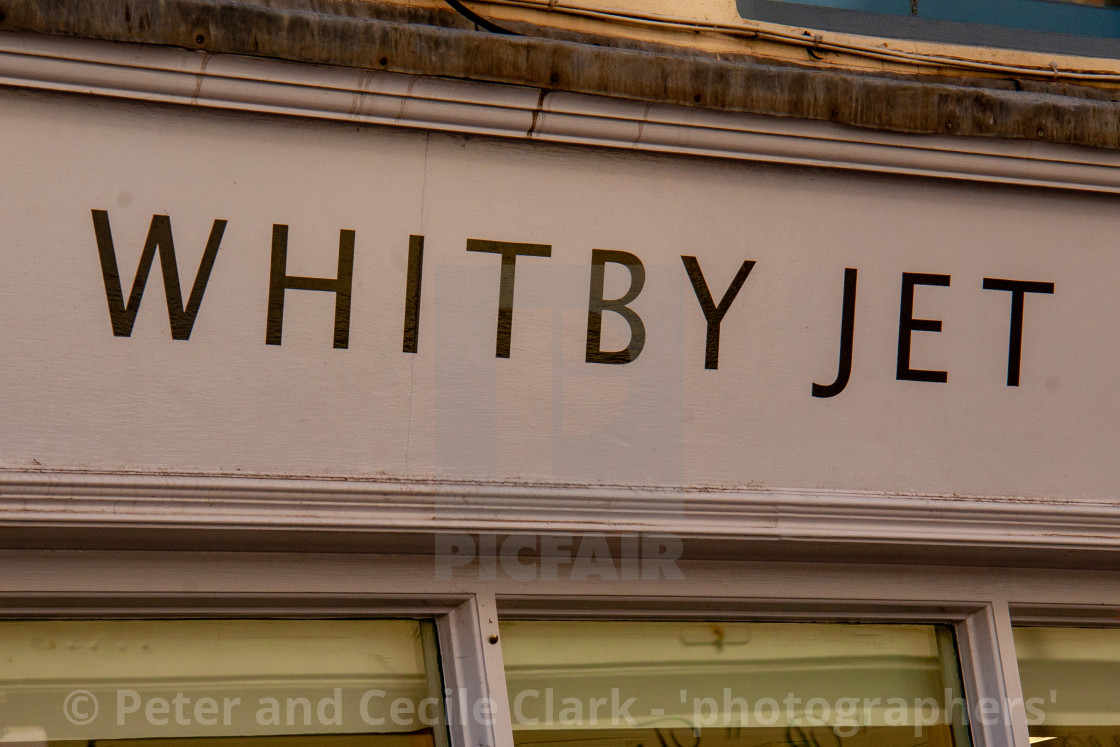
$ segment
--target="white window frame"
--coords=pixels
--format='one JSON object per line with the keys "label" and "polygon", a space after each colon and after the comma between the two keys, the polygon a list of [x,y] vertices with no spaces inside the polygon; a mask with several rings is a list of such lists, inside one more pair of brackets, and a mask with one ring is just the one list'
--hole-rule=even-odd
{"label": "white window frame", "polygon": [[[280,617],[284,618],[356,618],[417,617],[435,619],[439,633],[444,687],[450,690],[460,714],[487,696],[497,704],[492,725],[461,718],[451,726],[452,747],[513,747],[498,619],[663,619],[938,623],[954,626],[966,696],[971,705],[979,698],[1022,704],[1011,624],[1103,624],[1096,610],[1117,602],[1117,572],[1070,569],[1020,569],[877,564],[805,563],[723,560],[681,561],[682,579],[618,582],[537,581],[436,579],[431,555],[161,551],[78,551],[2,550],[0,560],[0,619]],[[1012,710],[1010,722],[971,726],[974,747],[1027,747],[1026,715],[1021,706]]]}
{"label": "white window frame", "polygon": [[[441,680],[458,713],[470,713],[474,705],[490,696],[486,686],[495,665],[495,653],[483,647],[482,615],[492,616],[476,595],[456,594],[414,597],[355,594],[241,594],[175,593],[155,594],[121,589],[114,593],[36,592],[12,592],[6,589],[0,593],[0,623],[11,620],[152,619],[357,619],[415,619],[435,621],[439,646]],[[494,734],[502,728],[500,713],[493,723],[471,718],[459,718],[447,724],[452,746],[500,747]]]}
{"label": "white window frame", "polygon": [[[600,619],[631,620],[697,620],[794,622],[914,623],[950,625],[955,633],[965,699],[970,705],[982,698],[1001,703],[1014,702],[1017,679],[1009,685],[1007,674],[996,663],[1006,660],[1005,634],[998,622],[1000,606],[994,603],[980,605],[902,601],[893,603],[802,599],[673,599],[632,601],[593,599],[538,599],[530,597],[501,597],[497,603],[502,620],[532,620],[553,619],[576,620]],[[1027,724],[1024,709],[1011,710],[1011,723],[983,724],[970,720],[973,747],[993,747],[1026,743]]]}

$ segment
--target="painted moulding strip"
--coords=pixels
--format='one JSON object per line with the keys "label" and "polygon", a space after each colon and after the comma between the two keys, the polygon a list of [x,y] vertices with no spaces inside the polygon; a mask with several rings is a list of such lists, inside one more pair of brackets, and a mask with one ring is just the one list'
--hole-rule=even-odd
{"label": "painted moulding strip", "polygon": [[294,478],[289,477],[0,470],[0,526],[17,527],[254,529],[264,531],[446,532],[668,534],[679,538],[827,541],[962,547],[1085,550],[1120,550],[1120,506],[1101,502],[771,488],[616,486],[466,480]]}
{"label": "painted moulding strip", "polygon": [[717,111],[491,83],[203,53],[177,49],[16,33],[0,33],[0,86],[250,112],[643,151],[1097,192],[1120,193],[1120,153],[1088,148],[993,139],[901,134],[799,119]]}

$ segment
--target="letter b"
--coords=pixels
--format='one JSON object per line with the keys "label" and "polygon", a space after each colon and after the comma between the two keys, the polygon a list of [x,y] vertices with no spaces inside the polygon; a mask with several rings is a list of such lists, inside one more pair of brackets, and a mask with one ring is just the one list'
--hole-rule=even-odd
{"label": "letter b", "polygon": [[[627,306],[640,294],[645,282],[645,269],[639,258],[625,251],[594,249],[592,255],[586,346],[586,363],[625,364],[635,360],[644,348],[646,333],[644,323],[637,313]],[[603,310],[613,311],[623,317],[630,329],[630,340],[626,348],[616,351],[602,351],[601,346],[602,316]],[[621,264],[627,267],[630,273],[630,286],[625,294],[618,299],[608,300],[603,298],[605,279],[605,266],[607,262]]]}

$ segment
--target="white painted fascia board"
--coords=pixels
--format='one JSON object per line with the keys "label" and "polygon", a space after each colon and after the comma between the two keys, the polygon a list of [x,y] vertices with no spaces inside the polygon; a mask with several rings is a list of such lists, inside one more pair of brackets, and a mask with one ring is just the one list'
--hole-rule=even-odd
{"label": "white painted fascia board", "polygon": [[[0,527],[155,528],[423,532],[660,532],[680,537],[878,543],[990,548],[1120,549],[1120,506],[1099,502],[764,488],[674,488],[420,480],[361,480],[0,470]],[[0,85],[121,99],[616,148],[1105,192],[1120,192],[1120,156],[1107,151],[973,138],[912,136],[805,121],[648,104],[496,84],[311,65],[79,39],[2,33],[0,37]]]}
{"label": "white painted fascia board", "polygon": [[0,470],[0,527],[177,528],[419,533],[494,532],[504,534],[630,533],[663,534],[683,539],[779,540],[988,548],[1027,548],[1081,550],[1120,550],[1120,505],[1081,501],[767,488],[691,487],[687,488],[420,479],[345,479]]}
{"label": "white painted fascia board", "polygon": [[847,127],[824,122],[663,105],[509,85],[280,61],[149,46],[18,33],[0,33],[0,86],[6,86],[200,107],[623,149],[931,177],[1111,193],[1120,192],[1120,154],[1104,150],[1030,142],[951,136],[912,135]]}

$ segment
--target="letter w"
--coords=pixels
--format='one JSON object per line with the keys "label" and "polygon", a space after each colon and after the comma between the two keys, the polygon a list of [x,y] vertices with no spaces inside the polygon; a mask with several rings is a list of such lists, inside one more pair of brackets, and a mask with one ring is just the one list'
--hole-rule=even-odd
{"label": "letter w", "polygon": [[188,301],[184,307],[173,241],[170,220],[167,215],[153,215],[127,305],[124,300],[107,210],[92,210],[92,216],[114,336],[130,337],[156,251],[159,251],[172,338],[176,340],[189,340],[216,257],[227,221],[219,219],[214,221]]}

